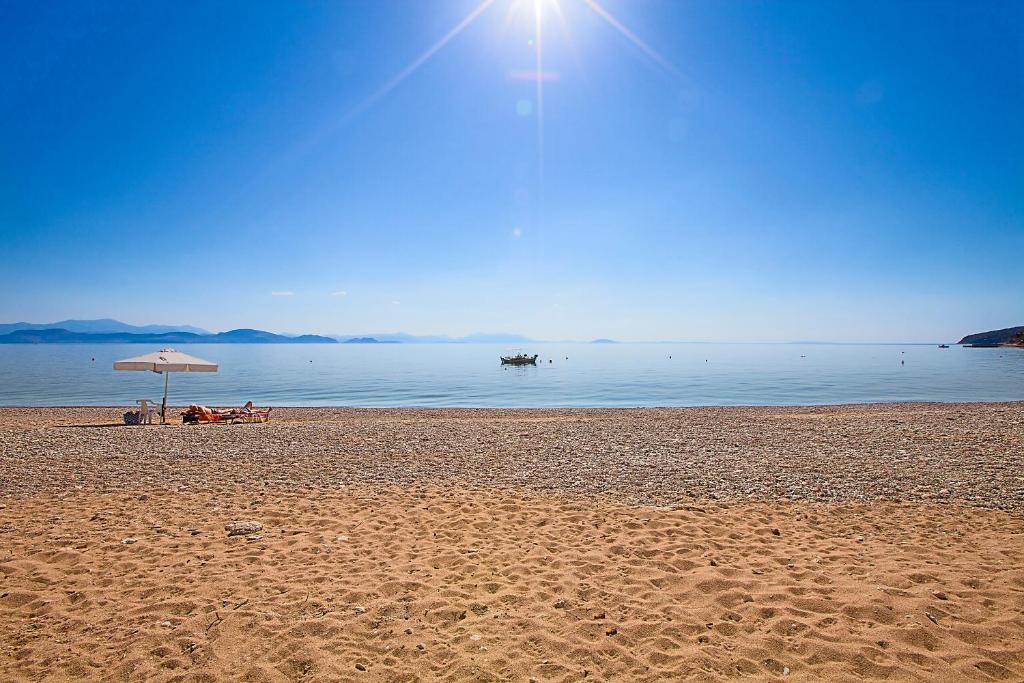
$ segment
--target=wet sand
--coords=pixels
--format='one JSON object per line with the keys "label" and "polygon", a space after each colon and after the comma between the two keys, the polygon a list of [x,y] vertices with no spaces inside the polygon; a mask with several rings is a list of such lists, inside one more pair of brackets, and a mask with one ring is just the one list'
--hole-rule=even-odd
{"label": "wet sand", "polygon": [[[805,680],[1024,680],[1024,403],[995,404],[572,411],[282,409],[269,425],[116,427],[117,409],[0,409],[0,674],[2,680],[387,680]],[[261,529],[229,537],[224,524],[252,519]]]}

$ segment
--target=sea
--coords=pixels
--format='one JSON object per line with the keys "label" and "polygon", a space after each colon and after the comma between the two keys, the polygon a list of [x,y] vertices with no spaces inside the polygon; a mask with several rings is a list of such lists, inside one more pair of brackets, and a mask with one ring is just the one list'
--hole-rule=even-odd
{"label": "sea", "polygon": [[[219,373],[172,373],[169,400],[172,405],[238,406],[251,399],[258,406],[456,407],[615,407],[769,405],[806,405],[909,401],[952,402],[1024,400],[1024,348],[939,348],[935,345],[731,344],[564,344],[544,343],[521,350],[539,354],[537,366],[513,367],[500,365],[499,357],[511,349],[499,344],[181,345],[180,351],[220,364]],[[161,400],[164,377],[153,373],[113,371],[113,361],[157,350],[140,344],[51,344],[43,345],[0,345],[0,406],[133,405],[137,399]]]}

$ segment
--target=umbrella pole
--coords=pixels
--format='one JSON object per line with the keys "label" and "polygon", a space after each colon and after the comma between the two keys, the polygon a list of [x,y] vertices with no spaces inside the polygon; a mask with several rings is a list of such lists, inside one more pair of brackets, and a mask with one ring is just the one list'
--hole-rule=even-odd
{"label": "umbrella pole", "polygon": [[164,372],[165,378],[165,387],[161,411],[161,424],[166,424],[166,412],[168,393],[169,372]]}

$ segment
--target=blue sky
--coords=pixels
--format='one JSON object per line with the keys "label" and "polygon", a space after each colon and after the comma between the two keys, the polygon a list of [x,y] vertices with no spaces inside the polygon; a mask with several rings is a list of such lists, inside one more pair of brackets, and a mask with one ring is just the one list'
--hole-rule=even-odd
{"label": "blue sky", "polygon": [[189,323],[217,330],[243,326],[291,332],[352,333],[399,330],[429,335],[505,330],[548,339],[931,341],[1024,322],[1024,4],[1017,2],[754,2],[627,0],[540,0],[541,89],[538,84],[536,2],[524,0],[420,2],[74,3],[7,2],[0,13],[0,320],[41,322],[70,317],[114,317],[133,323]]}

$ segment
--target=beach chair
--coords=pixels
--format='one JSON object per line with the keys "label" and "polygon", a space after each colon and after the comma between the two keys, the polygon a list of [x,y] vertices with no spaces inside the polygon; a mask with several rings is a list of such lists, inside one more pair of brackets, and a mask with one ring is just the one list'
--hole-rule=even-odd
{"label": "beach chair", "polygon": [[264,423],[269,421],[270,415],[272,408],[255,408],[252,401],[248,401],[242,408],[232,410],[231,420],[234,422],[253,423]]}
{"label": "beach chair", "polygon": [[154,415],[158,413],[157,403],[146,399],[140,399],[135,402],[139,405],[139,410],[130,410],[124,413],[124,425],[131,425],[152,424]]}
{"label": "beach chair", "polygon": [[269,421],[272,408],[255,408],[250,400],[242,408],[220,409],[193,404],[182,414],[183,423],[187,424],[208,423],[261,423]]}
{"label": "beach chair", "polygon": [[145,399],[140,399],[135,402],[140,406],[139,412],[140,414],[140,419],[139,424],[152,424],[154,415],[159,413],[158,403]]}
{"label": "beach chair", "polygon": [[231,411],[205,407],[201,405],[193,404],[182,414],[183,423],[187,424],[206,423],[213,423],[226,422]]}

